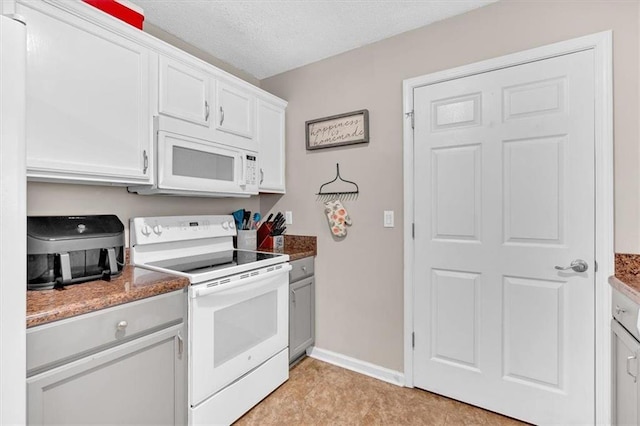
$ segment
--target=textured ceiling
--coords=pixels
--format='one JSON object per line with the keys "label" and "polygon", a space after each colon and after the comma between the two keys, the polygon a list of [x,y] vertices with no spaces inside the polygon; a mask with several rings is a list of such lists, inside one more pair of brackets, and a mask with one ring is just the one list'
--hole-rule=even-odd
{"label": "textured ceiling", "polygon": [[266,78],[331,56],[483,6],[498,0],[251,0],[129,0],[144,9],[145,20],[157,26],[202,50],[260,79]]}

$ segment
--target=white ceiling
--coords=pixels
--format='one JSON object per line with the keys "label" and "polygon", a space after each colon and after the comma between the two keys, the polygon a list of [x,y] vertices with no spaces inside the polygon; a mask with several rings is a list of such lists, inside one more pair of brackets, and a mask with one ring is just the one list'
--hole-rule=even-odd
{"label": "white ceiling", "polygon": [[481,7],[498,0],[234,0],[129,0],[144,9],[145,21],[157,26],[198,48],[260,79],[266,78],[364,45]]}

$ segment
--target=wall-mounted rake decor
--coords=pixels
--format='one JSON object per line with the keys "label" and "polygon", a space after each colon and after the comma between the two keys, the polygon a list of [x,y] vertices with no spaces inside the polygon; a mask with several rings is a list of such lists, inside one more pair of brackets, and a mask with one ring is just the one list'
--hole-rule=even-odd
{"label": "wall-mounted rake decor", "polygon": [[[348,199],[356,199],[359,193],[359,188],[356,183],[342,178],[340,174],[339,163],[336,163],[336,178],[321,185],[317,195],[319,201],[327,201],[337,199],[341,200]],[[335,183],[345,183],[348,185],[342,190],[336,186],[334,190],[330,188],[325,189],[326,186]]]}
{"label": "wall-mounted rake decor", "polygon": [[314,120],[306,121],[306,149],[311,150],[369,142],[369,114],[367,109],[347,113],[335,115]]}

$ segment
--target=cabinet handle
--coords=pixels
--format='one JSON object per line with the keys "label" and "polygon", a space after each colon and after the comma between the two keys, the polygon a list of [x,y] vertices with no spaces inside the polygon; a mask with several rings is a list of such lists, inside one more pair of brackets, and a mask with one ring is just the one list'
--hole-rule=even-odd
{"label": "cabinet handle", "polygon": [[146,174],[148,169],[148,164],[149,164],[147,152],[145,149],[143,152],[143,174]]}
{"label": "cabinet handle", "polygon": [[630,371],[630,361],[636,359],[636,355],[631,356],[627,357],[626,362],[626,371],[629,376],[633,377],[633,380],[635,384],[637,380],[637,375],[632,374]]}
{"label": "cabinet handle", "polygon": [[209,102],[205,100],[205,121],[208,121],[210,114],[210,108],[208,103]]}
{"label": "cabinet handle", "polygon": [[222,126],[224,121],[225,115],[224,116],[224,111],[222,106],[220,106],[220,126]]}
{"label": "cabinet handle", "polygon": [[116,327],[118,331],[122,331],[126,329],[128,325],[128,322],[125,320],[123,320],[119,322]]}
{"label": "cabinet handle", "polygon": [[184,349],[184,342],[180,332],[176,335],[178,342],[178,355],[181,360],[182,356]]}
{"label": "cabinet handle", "polygon": [[260,180],[260,184],[262,184],[264,180],[264,172],[262,168],[260,168],[260,173],[261,177]]}
{"label": "cabinet handle", "polygon": [[292,301],[295,305],[296,302],[295,297],[295,290],[291,290],[292,300]]}

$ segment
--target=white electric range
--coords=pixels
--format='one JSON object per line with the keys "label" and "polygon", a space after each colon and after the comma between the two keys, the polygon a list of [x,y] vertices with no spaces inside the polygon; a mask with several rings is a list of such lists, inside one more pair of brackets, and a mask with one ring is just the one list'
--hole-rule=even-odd
{"label": "white electric range", "polygon": [[191,284],[189,288],[188,342],[189,374],[189,424],[230,424],[288,379],[288,273],[291,268],[288,255],[235,249],[232,242],[237,230],[232,216],[211,216],[140,217],[131,219],[130,235],[131,243],[131,263],[139,267],[188,278]]}

